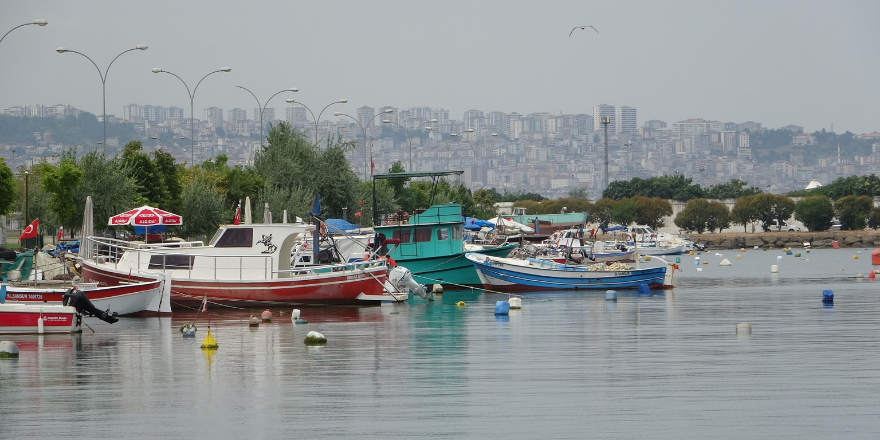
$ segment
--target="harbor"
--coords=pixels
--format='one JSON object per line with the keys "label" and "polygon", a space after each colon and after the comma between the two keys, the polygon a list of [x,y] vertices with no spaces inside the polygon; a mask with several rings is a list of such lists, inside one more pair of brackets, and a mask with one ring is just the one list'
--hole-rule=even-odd
{"label": "harbor", "polygon": [[[301,307],[308,324],[294,324],[287,309],[272,309],[273,321],[251,328],[247,318],[258,311],[227,308],[198,315],[196,338],[184,338],[178,328],[194,319],[195,311],[180,311],[169,317],[123,317],[112,326],[86,317],[91,329],[75,335],[5,335],[18,343],[20,358],[0,360],[0,410],[4,415],[4,436],[11,438],[45,438],[62,431],[70,437],[111,438],[125,436],[239,437],[298,433],[313,438],[409,438],[427,436],[515,438],[599,438],[822,437],[872,438],[876,430],[876,389],[880,382],[874,351],[880,314],[880,286],[867,277],[871,267],[870,249],[799,250],[800,258],[778,250],[750,250],[683,255],[674,290],[619,291],[615,301],[606,301],[605,291],[559,291],[520,293],[522,309],[495,316],[494,305],[511,297],[478,289],[448,290],[431,302],[420,298],[377,307]],[[326,346],[307,346],[302,342],[310,330],[327,336]],[[209,324],[219,349],[199,348]],[[822,303],[824,290],[834,291],[833,304]],[[750,323],[748,332],[736,330],[740,323]],[[725,257],[733,266],[718,266]]]}

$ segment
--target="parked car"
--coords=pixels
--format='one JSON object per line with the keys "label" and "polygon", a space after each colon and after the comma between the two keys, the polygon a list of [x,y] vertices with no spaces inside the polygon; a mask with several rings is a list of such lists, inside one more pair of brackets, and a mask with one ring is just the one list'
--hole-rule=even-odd
{"label": "parked car", "polygon": [[778,231],[782,231],[783,230],[791,232],[798,232],[802,231],[802,228],[798,226],[790,224],[784,221],[779,225],[775,219],[770,223],[771,229],[774,228]]}

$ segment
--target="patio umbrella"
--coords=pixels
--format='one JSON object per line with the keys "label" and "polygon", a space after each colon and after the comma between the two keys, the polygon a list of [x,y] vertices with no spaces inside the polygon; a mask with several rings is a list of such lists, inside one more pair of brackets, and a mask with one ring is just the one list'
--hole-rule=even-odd
{"label": "patio umbrella", "polygon": [[271,218],[271,213],[269,209],[269,204],[265,202],[264,206],[263,217],[263,223],[268,224],[272,223]]}
{"label": "patio umbrella", "polygon": [[145,237],[147,237],[149,230],[159,226],[177,226],[182,225],[182,216],[156,208],[145,205],[143,206],[114,216],[109,219],[108,225],[128,225],[145,227]]}
{"label": "patio umbrella", "polygon": [[[87,196],[84,210],[80,244],[84,244],[86,237],[95,235],[94,234],[93,202],[91,196]],[[80,257],[89,258],[89,246],[80,246]]]}
{"label": "patio umbrella", "polygon": [[244,215],[244,223],[247,224],[252,224],[251,204],[249,196],[247,196],[245,200]]}

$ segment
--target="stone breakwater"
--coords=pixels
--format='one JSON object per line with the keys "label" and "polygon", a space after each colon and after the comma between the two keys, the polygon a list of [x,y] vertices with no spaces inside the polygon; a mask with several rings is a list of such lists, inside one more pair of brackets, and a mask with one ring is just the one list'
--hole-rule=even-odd
{"label": "stone breakwater", "polygon": [[873,231],[838,231],[836,232],[777,232],[747,233],[693,234],[687,236],[696,243],[707,245],[707,249],[734,249],[745,248],[750,249],[756,246],[763,248],[804,248],[804,243],[810,243],[812,249],[833,248],[833,242],[837,241],[840,248],[863,248],[867,249],[880,248],[880,233]]}

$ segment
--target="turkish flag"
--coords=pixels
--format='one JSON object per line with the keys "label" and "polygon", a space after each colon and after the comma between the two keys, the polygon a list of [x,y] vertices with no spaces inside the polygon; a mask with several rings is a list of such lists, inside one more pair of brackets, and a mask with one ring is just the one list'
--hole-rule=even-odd
{"label": "turkish flag", "polygon": [[30,238],[34,238],[37,237],[38,219],[37,217],[32,223],[25,228],[19,238],[19,240]]}
{"label": "turkish flag", "polygon": [[63,227],[62,225],[59,229],[59,231],[57,239],[60,240],[62,239],[63,235]]}

